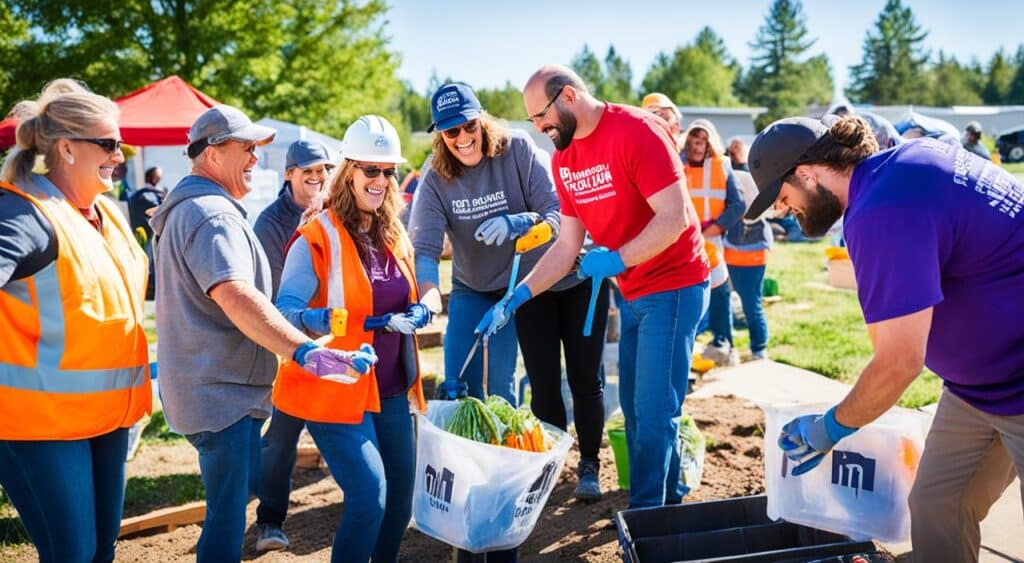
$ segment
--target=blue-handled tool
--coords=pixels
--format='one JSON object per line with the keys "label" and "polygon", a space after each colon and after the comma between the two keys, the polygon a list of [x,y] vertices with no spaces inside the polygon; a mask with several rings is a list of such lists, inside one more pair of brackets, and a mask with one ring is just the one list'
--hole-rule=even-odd
{"label": "blue-handled tool", "polygon": [[602,284],[603,278],[597,277],[591,277],[592,290],[589,302],[583,332],[583,336],[588,337],[591,335],[594,316],[595,314],[596,304]]}

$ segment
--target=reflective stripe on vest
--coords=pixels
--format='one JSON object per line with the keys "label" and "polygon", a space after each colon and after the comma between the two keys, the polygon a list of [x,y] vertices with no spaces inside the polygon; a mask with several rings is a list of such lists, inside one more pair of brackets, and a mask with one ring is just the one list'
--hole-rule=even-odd
{"label": "reflective stripe on vest", "polygon": [[146,338],[142,326],[142,302],[148,270],[144,254],[115,206],[101,197],[95,202],[103,218],[102,231],[97,231],[49,180],[37,176],[27,191],[5,183],[0,187],[33,203],[50,224],[57,241],[58,259],[29,277],[8,283],[0,292],[0,372],[0,440],[68,440],[92,437],[134,424],[151,408],[151,390],[148,378],[148,356]]}
{"label": "reflective stripe on vest", "polygon": [[324,212],[319,215],[318,220],[328,238],[330,251],[329,260],[326,265],[327,281],[326,307],[345,309],[345,286],[343,278],[341,257],[342,247],[338,231],[332,223],[328,213]]}
{"label": "reflective stripe on vest", "polygon": [[[700,176],[696,175],[696,169],[687,162],[685,166],[689,193],[702,222],[717,218],[724,211],[726,199],[726,177],[723,157],[717,156],[704,159]],[[699,185],[696,179],[700,178]]]}

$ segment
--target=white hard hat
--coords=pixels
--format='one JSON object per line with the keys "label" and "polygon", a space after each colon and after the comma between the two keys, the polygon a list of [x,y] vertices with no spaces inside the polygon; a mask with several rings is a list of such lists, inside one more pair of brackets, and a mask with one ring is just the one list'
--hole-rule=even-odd
{"label": "white hard hat", "polygon": [[399,136],[395,128],[385,118],[375,115],[367,115],[359,118],[348,127],[342,140],[341,151],[343,158],[367,162],[403,163],[407,160],[401,156],[401,148]]}

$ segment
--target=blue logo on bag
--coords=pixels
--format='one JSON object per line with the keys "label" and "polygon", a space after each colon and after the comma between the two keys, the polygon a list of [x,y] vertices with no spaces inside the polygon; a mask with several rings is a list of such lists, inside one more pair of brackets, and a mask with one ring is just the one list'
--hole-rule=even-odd
{"label": "blue logo on bag", "polygon": [[428,464],[425,470],[425,490],[430,496],[429,505],[443,512],[449,512],[450,508],[455,476],[448,468],[443,467],[440,475],[437,470]]}
{"label": "blue logo on bag", "polygon": [[536,508],[541,505],[541,501],[552,485],[554,480],[556,463],[552,461],[544,466],[540,476],[534,481],[526,492],[517,499],[515,513],[515,518],[522,518],[528,516]]}
{"label": "blue logo on bag", "polygon": [[876,460],[854,452],[833,450],[832,455],[832,467],[831,482],[836,485],[851,488],[858,492],[861,490],[874,492]]}

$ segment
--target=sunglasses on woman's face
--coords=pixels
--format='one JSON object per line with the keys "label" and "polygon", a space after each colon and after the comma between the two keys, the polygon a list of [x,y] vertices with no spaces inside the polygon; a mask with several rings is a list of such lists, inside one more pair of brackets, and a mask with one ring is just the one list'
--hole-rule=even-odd
{"label": "sunglasses on woman's face", "polygon": [[386,178],[394,178],[397,174],[397,168],[395,167],[383,168],[373,165],[364,166],[364,165],[355,164],[354,166],[362,171],[362,173],[369,179],[377,178],[382,172]]}
{"label": "sunglasses on woman's face", "polygon": [[472,120],[462,125],[450,128],[443,131],[444,136],[450,139],[455,139],[460,135],[460,131],[464,130],[468,134],[472,134],[476,132],[479,124],[477,120]]}
{"label": "sunglasses on woman's face", "polygon": [[71,138],[70,140],[90,143],[98,146],[109,153],[114,153],[122,148],[123,141],[121,140],[109,138]]}

